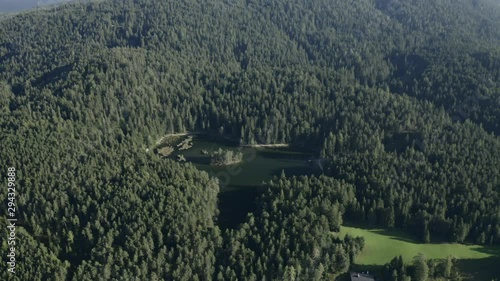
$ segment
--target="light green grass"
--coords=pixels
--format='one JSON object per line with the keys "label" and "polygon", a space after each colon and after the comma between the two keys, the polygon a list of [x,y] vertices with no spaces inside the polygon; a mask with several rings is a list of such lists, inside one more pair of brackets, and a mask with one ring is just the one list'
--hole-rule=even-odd
{"label": "light green grass", "polygon": [[342,239],[347,233],[354,237],[361,236],[365,238],[365,248],[361,254],[356,258],[356,264],[363,265],[383,265],[389,262],[396,256],[402,255],[405,262],[410,262],[417,254],[422,253],[429,259],[442,259],[451,255],[458,259],[483,259],[497,256],[500,257],[500,247],[496,246],[463,245],[461,244],[421,244],[413,237],[401,231],[396,230],[374,229],[365,229],[343,226],[339,234]]}

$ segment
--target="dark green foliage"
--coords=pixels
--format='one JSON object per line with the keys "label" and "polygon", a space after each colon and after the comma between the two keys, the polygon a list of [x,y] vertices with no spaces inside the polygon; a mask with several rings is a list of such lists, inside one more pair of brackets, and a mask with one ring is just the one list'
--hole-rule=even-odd
{"label": "dark green foliage", "polygon": [[[16,151],[2,150],[2,165],[18,167],[18,197],[20,221],[18,241],[20,247],[19,276],[31,276],[23,280],[83,280],[114,279],[135,277],[144,280],[149,280],[156,276],[163,280],[181,280],[177,277],[185,276],[190,280],[210,278],[214,274],[215,250],[221,242],[219,231],[214,222],[217,212],[217,196],[219,188],[216,180],[188,165],[181,165],[172,161],[164,160],[135,149],[127,143],[114,147],[101,144],[100,140],[110,140],[108,136],[93,128],[77,131],[69,125],[61,124],[57,127],[37,121],[38,126],[20,127],[14,135],[3,129],[4,143]],[[35,124],[29,116],[23,122]],[[50,266],[44,267],[47,262]]]}
{"label": "dark green foliage", "polygon": [[396,281],[405,281],[410,279],[413,280],[443,280],[461,280],[459,267],[457,267],[456,260],[450,256],[444,260],[427,260],[421,253],[415,257],[412,264],[405,265],[401,256],[395,258],[389,263],[384,266],[385,280]]}
{"label": "dark green foliage", "polygon": [[[11,165],[19,171],[20,249],[31,254],[20,257],[18,280],[94,280],[98,279],[153,280],[325,280],[347,269],[363,243],[357,238],[336,239],[329,232],[338,230],[344,211],[348,219],[377,225],[407,229],[426,241],[500,243],[500,50],[499,5],[492,0],[425,1],[401,0],[325,1],[267,0],[229,1],[209,0],[195,1],[112,0],[69,4],[0,18],[0,175]],[[270,183],[259,203],[258,212],[250,215],[246,224],[222,234],[216,224],[218,183],[189,164],[180,164],[146,152],[163,134],[193,130],[227,136],[245,143],[286,143],[315,151],[323,160],[324,177],[316,178],[280,178]],[[396,261],[390,273],[405,279],[413,272]],[[1,271],[0,279],[7,280],[6,271]]]}
{"label": "dark green foliage", "polygon": [[[335,237],[331,232],[338,231],[342,221],[342,215],[345,209],[355,202],[354,191],[353,187],[343,182],[322,176],[318,178],[313,177],[289,178],[282,176],[269,183],[258,203],[260,207],[255,214],[249,215],[248,220],[240,229],[231,232],[231,240],[226,242],[223,252],[223,261],[228,263],[233,268],[238,280],[291,280],[331,280],[336,274],[347,271],[355,256],[362,251],[364,244],[362,238],[355,238],[347,236],[342,240]],[[223,275],[226,280],[230,280],[230,275]]]}
{"label": "dark green foliage", "polygon": [[225,150],[224,150],[220,148],[218,150],[212,153],[210,163],[211,165],[220,166],[224,166],[229,165],[236,164],[241,162],[243,158],[243,153],[239,151]]}

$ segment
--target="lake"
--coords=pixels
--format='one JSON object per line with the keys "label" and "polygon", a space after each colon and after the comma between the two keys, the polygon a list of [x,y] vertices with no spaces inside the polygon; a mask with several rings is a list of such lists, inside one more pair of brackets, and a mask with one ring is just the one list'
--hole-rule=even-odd
{"label": "lake", "polygon": [[[198,169],[208,172],[212,176],[217,177],[220,183],[219,204],[220,213],[218,223],[221,228],[234,228],[244,221],[248,213],[254,211],[255,200],[261,190],[263,183],[271,180],[273,176],[278,176],[284,171],[287,176],[296,175],[318,175],[322,172],[319,166],[312,161],[313,153],[309,152],[298,151],[291,148],[264,148],[242,147],[228,140],[223,140],[207,136],[195,135],[193,139],[193,147],[182,151],[176,150],[170,157],[176,159],[177,155],[182,154],[188,162],[192,162]],[[218,150],[219,148],[243,152],[243,161],[237,164],[229,166],[210,166],[210,154]]]}

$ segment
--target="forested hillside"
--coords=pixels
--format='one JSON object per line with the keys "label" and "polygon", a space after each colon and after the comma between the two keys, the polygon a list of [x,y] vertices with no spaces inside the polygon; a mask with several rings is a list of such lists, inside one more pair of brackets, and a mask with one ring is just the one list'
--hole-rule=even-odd
{"label": "forested hillside", "polygon": [[[423,242],[440,241],[500,244],[500,5],[492,0],[414,0],[308,1],[286,0],[203,0],[199,1],[107,0],[63,4],[51,10],[38,10],[0,19],[0,174],[6,179],[7,167],[16,167],[18,180],[19,252],[16,280],[322,280],[328,280],[347,270],[362,247],[362,239],[348,237],[342,241],[333,236],[344,220],[378,226],[402,228],[419,236]],[[280,177],[267,184],[258,200],[256,211],[236,229],[221,230],[217,222],[219,182],[191,165],[160,158],[147,150],[164,134],[197,131],[233,138],[241,144],[290,143],[292,147],[315,152],[324,168],[322,177]],[[2,234],[2,254],[8,246]],[[1,272],[0,279],[8,280],[6,269]],[[6,187],[0,193],[6,199]]]}

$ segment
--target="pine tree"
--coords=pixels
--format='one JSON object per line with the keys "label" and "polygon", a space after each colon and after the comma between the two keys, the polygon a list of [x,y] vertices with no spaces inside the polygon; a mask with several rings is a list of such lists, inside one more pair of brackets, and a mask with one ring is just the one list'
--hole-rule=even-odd
{"label": "pine tree", "polygon": [[413,279],[417,281],[427,281],[428,279],[429,272],[429,268],[427,264],[427,260],[423,254],[418,254],[414,259],[414,270]]}

